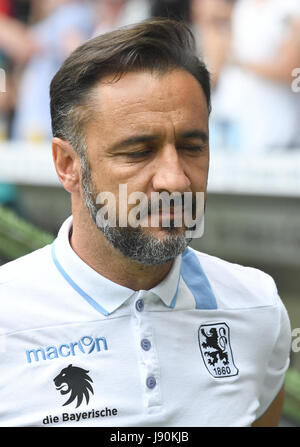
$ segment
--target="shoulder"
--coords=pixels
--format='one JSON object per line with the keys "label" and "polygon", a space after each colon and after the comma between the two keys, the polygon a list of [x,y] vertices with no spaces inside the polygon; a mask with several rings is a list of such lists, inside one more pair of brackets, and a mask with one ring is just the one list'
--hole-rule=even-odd
{"label": "shoulder", "polygon": [[[58,286],[60,280],[51,257],[51,244],[44,247],[8,263],[0,267],[0,334],[9,333],[30,328],[36,324],[47,324],[49,317],[51,304],[56,296],[55,292]],[[49,301],[49,297],[54,298]]]}
{"label": "shoulder", "polygon": [[9,262],[5,264],[0,267],[0,290],[7,284],[20,280],[25,279],[29,277],[34,278],[38,276],[44,268],[46,261],[49,265],[50,245],[48,245],[31,253]]}
{"label": "shoulder", "polygon": [[233,309],[246,308],[252,308],[264,306],[273,306],[280,303],[280,298],[278,297],[277,288],[273,279],[270,275],[256,268],[244,266],[224,260],[220,258],[200,252],[189,247],[189,252],[197,259],[203,271],[209,282],[218,302],[218,308],[229,308]]}

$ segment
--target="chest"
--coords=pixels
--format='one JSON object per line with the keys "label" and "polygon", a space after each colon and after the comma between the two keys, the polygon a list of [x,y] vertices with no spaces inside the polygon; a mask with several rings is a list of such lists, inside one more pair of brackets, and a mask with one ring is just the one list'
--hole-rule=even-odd
{"label": "chest", "polygon": [[[263,325],[256,325],[255,336],[251,330],[251,319],[248,314],[237,316],[233,311],[218,316],[214,311],[191,312],[148,312],[141,321],[129,315],[114,319],[33,329],[12,334],[3,340],[0,356],[0,425],[25,426],[75,426],[79,425],[94,426],[248,426],[253,422],[259,402],[260,383],[263,378],[269,346]],[[265,337],[265,342],[259,350],[255,341]]]}

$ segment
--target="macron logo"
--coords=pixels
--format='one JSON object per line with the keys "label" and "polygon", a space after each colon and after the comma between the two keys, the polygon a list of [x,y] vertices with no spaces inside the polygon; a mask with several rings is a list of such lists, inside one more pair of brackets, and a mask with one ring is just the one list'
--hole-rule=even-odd
{"label": "macron logo", "polygon": [[107,342],[105,337],[94,338],[89,336],[82,336],[80,340],[76,342],[65,343],[55,346],[50,344],[47,348],[39,347],[35,349],[26,350],[27,363],[38,362],[41,360],[52,360],[56,358],[63,357],[75,356],[79,354],[90,354],[93,352],[99,352],[102,350],[108,350]]}

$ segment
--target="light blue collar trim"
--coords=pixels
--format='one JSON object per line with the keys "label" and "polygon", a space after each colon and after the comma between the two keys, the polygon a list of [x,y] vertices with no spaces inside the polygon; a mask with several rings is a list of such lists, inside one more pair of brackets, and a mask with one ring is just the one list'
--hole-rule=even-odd
{"label": "light blue collar trim", "polygon": [[60,229],[57,237],[55,241],[55,247],[53,251],[55,261],[55,265],[58,271],[72,288],[91,305],[101,313],[110,315],[135,293],[135,291],[122,286],[112,281],[98,273],[82,260],[72,248],[69,240],[69,236],[73,222],[73,218],[71,215],[63,224]]}
{"label": "light blue collar trim", "polygon": [[197,256],[192,249],[188,248],[182,255],[181,270],[181,275],[184,281],[190,290],[194,297],[196,305],[196,309],[217,309],[217,302],[215,296],[213,292],[210,284],[203,270],[199,260]]}
{"label": "light blue collar trim", "polygon": [[177,300],[178,294],[179,285],[180,279],[180,275],[178,275],[178,278],[176,291],[171,302],[169,306],[171,308],[175,308]]}
{"label": "light blue collar trim", "polygon": [[[105,316],[109,315],[135,292],[108,280],[95,272],[80,259],[75,254],[69,244],[68,235],[72,220],[68,219],[61,229],[57,239],[52,245],[52,256],[54,264],[62,276],[74,290],[92,306],[97,311]],[[196,304],[195,309],[217,309],[217,302],[209,282],[203,270],[198,257],[192,249],[188,248],[184,253],[176,258],[169,273],[163,281],[149,291],[159,296],[162,301],[171,309],[175,308],[178,300],[181,278],[189,289],[193,296]],[[80,281],[81,287],[74,281],[66,270],[80,273]],[[97,291],[97,297],[104,301],[104,307],[90,295],[94,295],[94,290]],[[64,263],[62,265],[59,259],[62,255]]]}
{"label": "light blue collar trim", "polygon": [[[102,276],[95,271],[80,258],[73,250],[69,241],[69,234],[72,226],[73,220],[71,215],[63,224],[52,247],[52,257],[55,265],[58,271],[71,287],[95,309],[102,314],[106,316],[111,314],[133,295],[137,292],[133,290],[122,286]],[[168,307],[173,308],[176,306],[180,279],[181,254],[175,260],[169,273],[159,284],[148,291],[157,295]]]}
{"label": "light blue collar trim", "polygon": [[58,270],[61,274],[74,290],[78,293],[92,306],[99,312],[105,316],[109,316],[109,312],[106,310],[100,305],[92,298],[78,286],[66,272],[61,265],[58,260],[56,256],[55,249],[55,242],[53,242],[52,245],[52,251],[51,249],[52,257],[54,263]]}
{"label": "light blue collar trim", "polygon": [[173,309],[176,305],[178,293],[180,278],[181,254],[175,258],[172,266],[166,277],[161,281],[158,285],[151,289],[151,293],[152,292],[159,296],[165,305]]}

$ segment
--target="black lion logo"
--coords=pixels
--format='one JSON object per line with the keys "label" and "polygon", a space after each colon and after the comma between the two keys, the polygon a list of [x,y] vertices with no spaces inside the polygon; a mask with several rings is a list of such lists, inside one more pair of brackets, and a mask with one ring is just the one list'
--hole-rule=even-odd
{"label": "black lion logo", "polygon": [[211,328],[208,334],[205,333],[204,329],[201,329],[201,332],[207,341],[202,343],[202,347],[207,349],[212,348],[212,349],[205,352],[204,351],[204,355],[209,357],[208,362],[211,366],[218,362],[218,359],[223,362],[224,366],[229,364],[227,351],[226,353],[227,340],[225,336],[220,329],[219,335],[216,328]]}
{"label": "black lion logo", "polygon": [[86,374],[90,372],[78,367],[73,366],[71,364],[62,370],[59,375],[54,378],[54,382],[57,390],[63,395],[67,394],[71,392],[69,399],[62,405],[64,406],[69,404],[77,398],[77,403],[76,408],[80,406],[83,400],[83,396],[85,396],[87,405],[89,401],[89,392],[93,394],[93,389],[90,383],[94,381]]}

